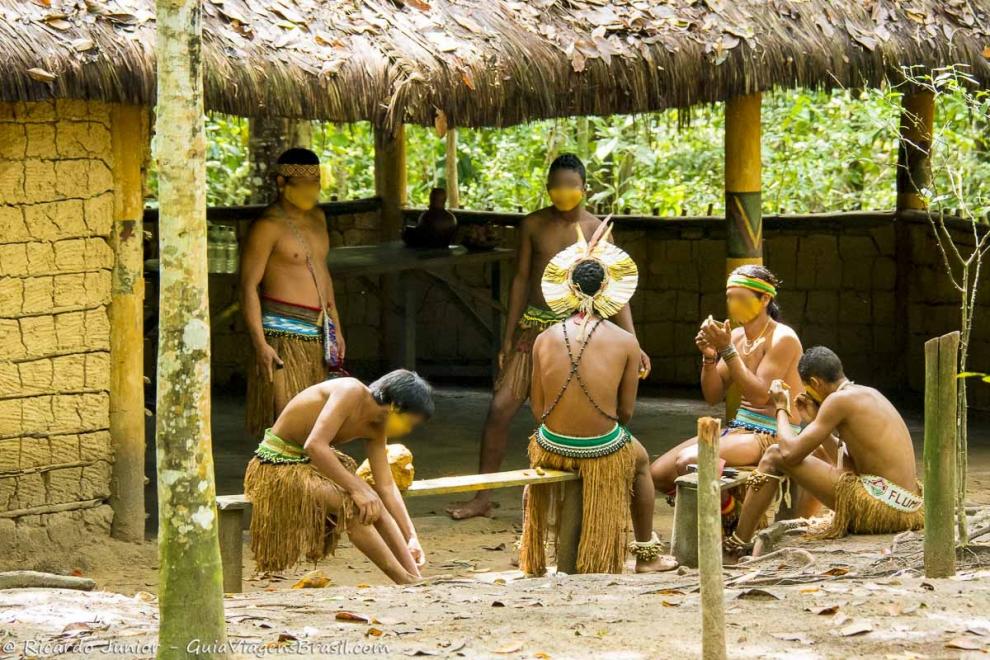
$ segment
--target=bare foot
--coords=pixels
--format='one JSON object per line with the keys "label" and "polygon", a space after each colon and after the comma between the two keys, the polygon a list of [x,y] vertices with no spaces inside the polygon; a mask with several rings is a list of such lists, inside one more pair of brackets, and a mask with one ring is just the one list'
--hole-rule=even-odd
{"label": "bare foot", "polygon": [[494,505],[486,498],[476,497],[471,500],[450,505],[445,510],[453,519],[458,520],[482,516],[490,518],[493,514]]}
{"label": "bare foot", "polygon": [[648,562],[636,559],[635,573],[652,573],[669,571],[678,567],[678,563],[675,558],[669,555],[661,555],[653,560]]}

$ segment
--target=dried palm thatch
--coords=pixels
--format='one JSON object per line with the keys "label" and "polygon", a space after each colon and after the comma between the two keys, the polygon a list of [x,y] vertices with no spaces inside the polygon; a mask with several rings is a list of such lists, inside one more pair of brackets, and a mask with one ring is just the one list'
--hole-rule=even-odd
{"label": "dried palm thatch", "polygon": [[[639,112],[694,105],[779,86],[823,87],[876,85],[909,64],[930,68],[963,63],[982,84],[990,84],[990,0],[204,0],[204,47],[207,104],[211,109],[240,115],[315,118],[336,121],[370,120],[384,126],[400,122],[467,126],[512,124],[547,117]],[[154,102],[154,0],[0,0],[0,99],[13,100],[76,97],[148,103]]]}

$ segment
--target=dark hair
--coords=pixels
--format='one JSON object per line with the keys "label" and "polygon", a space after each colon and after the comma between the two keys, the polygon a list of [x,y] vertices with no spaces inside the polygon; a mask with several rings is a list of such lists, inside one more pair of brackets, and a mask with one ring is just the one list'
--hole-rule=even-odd
{"label": "dark hair", "polygon": [[586,295],[590,296],[596,294],[601,288],[605,275],[605,271],[600,262],[592,259],[586,259],[578,263],[573,269],[571,278],[573,283]]}
{"label": "dark hair", "polygon": [[316,153],[308,149],[298,148],[291,148],[282,153],[277,160],[277,164],[312,165],[318,165],[320,161]]}
{"label": "dark hair", "polygon": [[566,153],[559,156],[550,164],[548,172],[548,179],[555,172],[559,170],[571,170],[577,172],[581,178],[582,182],[586,182],[586,170],[582,161],[574,153]]}
{"label": "dark hair", "polygon": [[421,415],[428,419],[435,413],[432,388],[424,379],[414,372],[403,369],[398,369],[384,375],[369,385],[373,397],[379,404],[386,405],[391,404],[396,406],[400,412],[404,412]]}
{"label": "dark hair", "polygon": [[799,375],[803,381],[808,382],[813,376],[827,382],[833,383],[844,377],[843,367],[840,359],[835,352],[824,346],[815,346],[807,350],[800,359],[798,367]]}
{"label": "dark hair", "polygon": [[[781,282],[770,270],[761,265],[750,264],[738,267],[732,272],[749,277],[759,279],[767,282],[774,286],[774,288],[779,289]],[[768,315],[775,321],[780,321],[781,317],[780,307],[775,298],[772,298],[767,308]],[[769,295],[755,292],[756,295]]]}

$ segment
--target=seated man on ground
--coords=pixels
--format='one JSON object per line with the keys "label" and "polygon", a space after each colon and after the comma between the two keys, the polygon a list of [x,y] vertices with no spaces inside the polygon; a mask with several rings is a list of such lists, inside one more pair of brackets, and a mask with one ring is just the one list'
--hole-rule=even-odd
{"label": "seated man on ground", "polygon": [[[654,492],[646,449],[625,429],[634,409],[641,365],[641,350],[635,336],[607,319],[624,307],[635,291],[638,268],[629,256],[607,240],[604,224],[587,243],[578,229],[578,243],[554,256],[544,271],[542,291],[549,307],[564,319],[541,334],[534,343],[531,406],[541,425],[530,440],[529,454],[531,466],[576,471],[582,476],[583,513],[576,565],[578,573],[622,573],[627,548],[625,542],[627,511],[631,508],[636,541],[628,548],[636,555],[636,572],[653,572],[676,568],[673,558],[662,556],[660,542],[653,529]],[[548,531],[548,512],[561,484],[546,484],[527,487],[519,568],[529,575],[543,575],[546,569],[545,547]]]}
{"label": "seated man on ground", "polygon": [[[258,570],[278,572],[297,564],[301,556],[314,563],[334,552],[341,528],[346,530],[351,542],[396,583],[411,583],[420,579],[419,567],[426,561],[411,520],[394,481],[387,457],[387,439],[403,436],[434,413],[431,387],[414,372],[395,370],[367,386],[353,378],[337,378],[308,387],[291,399],[265,436],[248,465],[244,479],[245,493],[252,503],[251,544]],[[365,439],[374,487],[355,475],[356,462],[336,448],[355,439]]]}
{"label": "seated man on ground", "polygon": [[[874,388],[855,384],[845,376],[838,356],[826,347],[814,347],[805,352],[798,368],[807,393],[796,396],[795,405],[809,424],[796,435],[785,422],[790,416],[790,389],[779,380],[772,384],[771,393],[780,427],[776,443],[765,452],[758,469],[750,478],[752,485],[743,504],[736,532],[725,541],[727,550],[738,553],[746,548],[766,510],[779,498],[777,491],[789,477],[836,512],[824,538],[838,538],[849,533],[891,533],[922,528],[924,523],[923,499],[916,475],[915,455],[907,426],[890,401]],[[821,447],[830,450],[837,447],[837,465],[811,454]],[[769,478],[778,481],[778,489],[766,484]]]}
{"label": "seated man on ground", "polygon": [[[709,317],[702,324],[695,343],[702,355],[701,382],[704,398],[711,406],[723,401],[731,385],[735,385],[741,396],[740,407],[720,440],[720,458],[729,466],[751,466],[757,464],[767,447],[774,443],[779,427],[767,389],[773,380],[782,379],[798,392],[802,388],[796,365],[802,354],[801,342],[793,329],[779,321],[780,311],[776,301],[778,280],[770,271],[760,265],[746,265],[735,269],[727,279],[726,294],[729,321],[722,323]],[[686,473],[689,465],[697,463],[697,437],[682,443],[659,457],[651,466],[653,482],[657,490],[673,498],[676,478]],[[799,431],[797,416],[788,420],[795,433]]]}

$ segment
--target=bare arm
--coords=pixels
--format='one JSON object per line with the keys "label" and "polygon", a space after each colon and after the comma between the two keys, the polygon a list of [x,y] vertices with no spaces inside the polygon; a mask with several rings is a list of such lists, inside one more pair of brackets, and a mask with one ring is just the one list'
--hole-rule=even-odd
{"label": "bare arm", "polygon": [[783,378],[789,368],[801,355],[801,343],[792,335],[788,334],[780,337],[762,359],[755,374],[744,364],[741,358],[732,359],[726,362],[731,381],[737,385],[743,397],[757,406],[764,406],[770,401],[769,386],[773,380]]}
{"label": "bare arm", "polygon": [[625,368],[619,388],[617,404],[617,416],[621,424],[627,425],[633,416],[638,388],[640,364],[640,349],[635,337],[630,337],[629,346]]}
{"label": "bare arm", "polygon": [[541,351],[541,347],[545,342],[546,332],[537,337],[533,345],[532,353],[533,363],[533,368],[531,381],[530,402],[531,409],[535,419],[541,420],[544,413],[546,404],[543,390],[541,377],[542,371],[539,358]]}
{"label": "bare arm", "polygon": [[782,461],[786,467],[792,467],[798,464],[824,444],[833,443],[832,434],[835,429],[842,421],[845,415],[841,401],[833,401],[831,397],[822,404],[816,418],[796,436],[790,426],[790,419],[785,409],[781,408],[776,411],[778,426],[777,440],[780,448]]}
{"label": "bare arm", "polygon": [[262,327],[260,298],[258,289],[262,281],[269,258],[279,237],[280,231],[276,223],[270,219],[260,218],[250,228],[241,253],[240,272],[240,292],[242,312],[250,339],[256,351],[267,344]]}
{"label": "bare arm", "polygon": [[520,320],[528,302],[529,290],[529,280],[531,275],[533,254],[532,241],[533,224],[535,220],[531,217],[526,217],[520,225],[520,235],[516,263],[516,271],[511,283],[504,337],[504,343],[511,342],[514,331]]}
{"label": "bare arm", "polygon": [[383,435],[382,437],[366,442],[367,454],[375,484],[374,488],[380,497],[386,509],[393,517],[400,529],[406,542],[416,537],[416,531],[397,486],[395,485],[387,455],[387,442]]}

